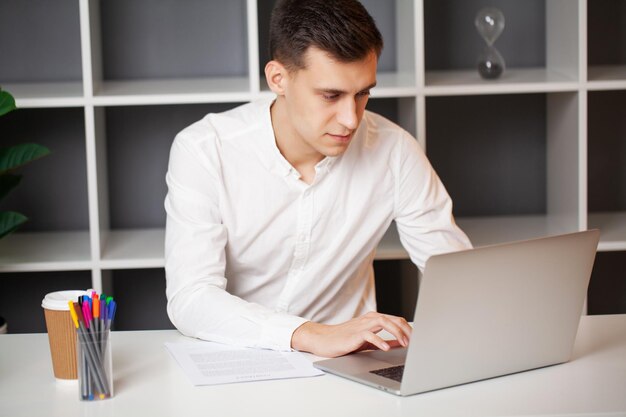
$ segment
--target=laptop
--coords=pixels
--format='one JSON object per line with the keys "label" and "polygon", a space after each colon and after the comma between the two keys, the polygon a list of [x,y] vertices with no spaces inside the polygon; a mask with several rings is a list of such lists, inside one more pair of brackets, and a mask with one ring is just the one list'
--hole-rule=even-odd
{"label": "laptop", "polygon": [[406,396],[566,362],[571,356],[600,235],[598,229],[581,232],[490,246],[433,256],[427,261],[420,286],[409,347],[387,351],[371,350],[313,363],[316,368],[398,395]]}

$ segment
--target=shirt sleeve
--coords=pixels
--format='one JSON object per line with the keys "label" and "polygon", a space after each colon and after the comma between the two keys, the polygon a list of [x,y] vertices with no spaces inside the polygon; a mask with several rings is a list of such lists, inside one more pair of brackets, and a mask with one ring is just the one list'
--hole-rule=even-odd
{"label": "shirt sleeve", "polygon": [[415,139],[403,131],[403,136],[396,149],[395,168],[396,173],[395,208],[395,219],[401,243],[408,253],[412,261],[422,272],[428,258],[432,255],[468,249],[472,247],[471,242],[463,231],[456,225],[452,212],[452,201],[444,186],[428,160],[424,152]]}
{"label": "shirt sleeve", "polygon": [[291,335],[306,319],[277,312],[258,304],[250,303],[226,291],[225,262],[228,233],[221,221],[219,200],[221,185],[219,147],[217,140],[207,140],[207,132],[191,127],[180,133],[172,145],[166,179],[168,191],[165,201],[166,214],[165,259],[167,310],[170,321],[185,335],[211,341],[234,345],[282,350],[291,350]]}

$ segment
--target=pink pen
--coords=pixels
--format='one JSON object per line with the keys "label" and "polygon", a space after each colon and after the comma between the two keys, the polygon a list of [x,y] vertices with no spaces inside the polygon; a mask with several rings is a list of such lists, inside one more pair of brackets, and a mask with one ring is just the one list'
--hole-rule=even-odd
{"label": "pink pen", "polygon": [[83,303],[82,307],[85,324],[86,328],[89,329],[91,324],[92,317],[91,316],[91,310],[88,303]]}

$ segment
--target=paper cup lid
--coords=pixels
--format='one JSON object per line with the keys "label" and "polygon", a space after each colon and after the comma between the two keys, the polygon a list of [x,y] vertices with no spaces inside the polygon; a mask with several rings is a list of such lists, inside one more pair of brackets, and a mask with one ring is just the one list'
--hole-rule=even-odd
{"label": "paper cup lid", "polygon": [[65,310],[69,311],[68,301],[77,301],[79,296],[90,295],[89,291],[79,290],[67,290],[65,291],[61,291],[49,293],[46,295],[42,301],[42,307],[49,310]]}

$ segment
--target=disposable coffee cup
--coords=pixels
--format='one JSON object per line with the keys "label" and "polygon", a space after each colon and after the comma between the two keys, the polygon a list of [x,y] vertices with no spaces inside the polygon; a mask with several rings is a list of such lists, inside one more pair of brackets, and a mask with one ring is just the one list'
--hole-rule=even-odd
{"label": "disposable coffee cup", "polygon": [[77,290],[69,290],[67,291],[60,291],[47,294],[42,301],[49,342],[54,375],[58,381],[68,381],[77,380],[76,342],[76,329],[73,323],[70,315],[68,301],[77,301],[79,296],[87,295],[87,291]]}

